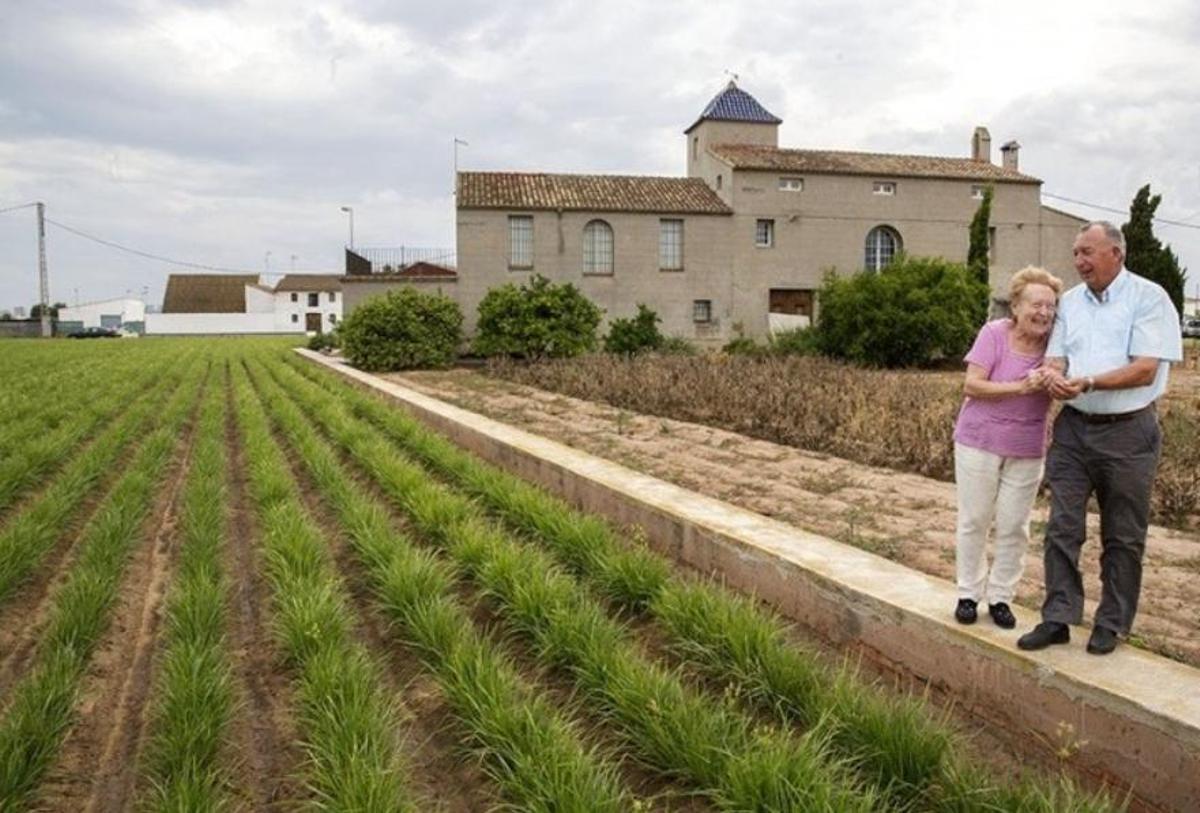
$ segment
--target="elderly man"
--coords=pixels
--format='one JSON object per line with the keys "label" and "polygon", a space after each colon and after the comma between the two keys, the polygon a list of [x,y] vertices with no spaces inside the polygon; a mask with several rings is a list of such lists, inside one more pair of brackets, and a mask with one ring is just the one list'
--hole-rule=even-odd
{"label": "elderly man", "polygon": [[1070,641],[1069,625],[1082,623],[1084,593],[1078,562],[1086,534],[1086,507],[1090,494],[1096,494],[1101,514],[1101,596],[1086,651],[1105,655],[1116,648],[1118,637],[1129,633],[1139,598],[1151,490],[1160,451],[1160,432],[1154,403],[1166,390],[1170,362],[1182,359],[1182,343],[1176,312],[1164,288],[1124,269],[1124,237],[1111,222],[1093,222],[1081,229],[1073,245],[1074,265],[1083,283],[1062,295],[1057,319],[1046,353],[1050,393],[1065,404],[1055,422],[1046,468],[1052,499],[1044,549],[1046,594],[1042,609],[1043,621],[1017,641],[1020,649],[1033,650]]}

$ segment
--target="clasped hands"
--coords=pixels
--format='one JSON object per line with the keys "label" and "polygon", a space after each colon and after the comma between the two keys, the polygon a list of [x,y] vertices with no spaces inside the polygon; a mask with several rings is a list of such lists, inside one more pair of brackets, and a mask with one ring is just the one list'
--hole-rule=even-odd
{"label": "clasped hands", "polygon": [[1082,377],[1074,378],[1069,378],[1063,375],[1057,368],[1046,365],[1042,365],[1030,371],[1022,383],[1022,393],[1026,394],[1041,391],[1047,391],[1055,400],[1069,400],[1081,394],[1086,389],[1086,379]]}

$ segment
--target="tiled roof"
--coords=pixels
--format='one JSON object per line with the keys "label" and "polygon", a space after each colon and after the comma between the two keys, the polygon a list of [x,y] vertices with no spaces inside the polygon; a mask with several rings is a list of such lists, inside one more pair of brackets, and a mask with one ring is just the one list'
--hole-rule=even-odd
{"label": "tiled roof", "polygon": [[684,131],[689,132],[704,120],[713,120],[758,123],[779,124],[783,121],[769,112],[751,94],[739,89],[732,80],[726,87],[709,102],[695,123]]}
{"label": "tiled roof", "polygon": [[284,276],[274,288],[274,292],[318,292],[337,291],[341,290],[341,275],[305,274],[290,274]]}
{"label": "tiled roof", "polygon": [[459,174],[457,205],[459,209],[482,209],[569,210],[703,214],[731,214],[730,210],[701,178],[603,175],[575,175],[535,173],[463,172]]}
{"label": "tiled roof", "polygon": [[168,278],[162,309],[162,313],[245,313],[245,287],[257,285],[258,275],[204,274],[171,274]]}
{"label": "tiled roof", "polygon": [[1041,184],[1037,178],[987,162],[965,158],[839,151],[787,149],[755,145],[719,144],[708,147],[710,152],[737,169],[778,171],[800,173],[868,175],[880,177],[924,177]]}

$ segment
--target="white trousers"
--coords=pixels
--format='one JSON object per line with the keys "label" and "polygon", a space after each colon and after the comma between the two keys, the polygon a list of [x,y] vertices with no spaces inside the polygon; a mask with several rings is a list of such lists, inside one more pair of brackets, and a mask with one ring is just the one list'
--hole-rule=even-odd
{"label": "white trousers", "polygon": [[[956,566],[959,597],[987,603],[1011,603],[1024,568],[1024,556],[1029,537],[1029,517],[1043,473],[1044,458],[1025,458],[1007,457],[955,443],[955,462],[958,510],[956,540]],[[993,562],[989,571],[986,553],[987,535],[995,521]]]}

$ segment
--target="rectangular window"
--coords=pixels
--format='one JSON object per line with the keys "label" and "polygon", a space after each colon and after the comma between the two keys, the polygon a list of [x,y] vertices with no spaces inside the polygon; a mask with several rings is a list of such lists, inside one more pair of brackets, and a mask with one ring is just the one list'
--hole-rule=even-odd
{"label": "rectangular window", "polygon": [[508,217],[509,227],[509,269],[529,269],[533,267],[533,217],[526,215],[516,215]]}
{"label": "rectangular window", "polygon": [[772,247],[774,243],[774,228],[775,222],[771,219],[759,219],[756,221],[755,242],[756,247]]}
{"label": "rectangular window", "polygon": [[291,302],[296,303],[298,302],[298,293],[293,292],[290,296]]}
{"label": "rectangular window", "polygon": [[779,191],[798,192],[803,190],[803,178],[795,177],[780,177],[778,184]]}
{"label": "rectangular window", "polygon": [[291,319],[292,323],[298,323],[298,314],[291,314]]}
{"label": "rectangular window", "polygon": [[329,303],[336,303],[336,292],[328,292],[328,299]]}
{"label": "rectangular window", "polygon": [[683,245],[684,223],[683,219],[660,219],[659,264],[660,270],[678,271],[683,269]]}
{"label": "rectangular window", "polygon": [[336,314],[332,313],[331,313],[329,314],[328,315],[328,319],[330,323],[335,323],[337,322],[337,318]]}
{"label": "rectangular window", "polygon": [[896,182],[888,182],[876,181],[873,185],[873,194],[879,195],[892,196],[896,194]]}
{"label": "rectangular window", "polygon": [[971,199],[982,200],[984,197],[985,186],[981,185],[972,185],[971,190]]}
{"label": "rectangular window", "polygon": [[308,293],[307,299],[308,307],[319,307],[319,293]]}
{"label": "rectangular window", "polygon": [[712,305],[711,300],[693,300],[693,321],[696,323],[710,323],[712,320]]}

